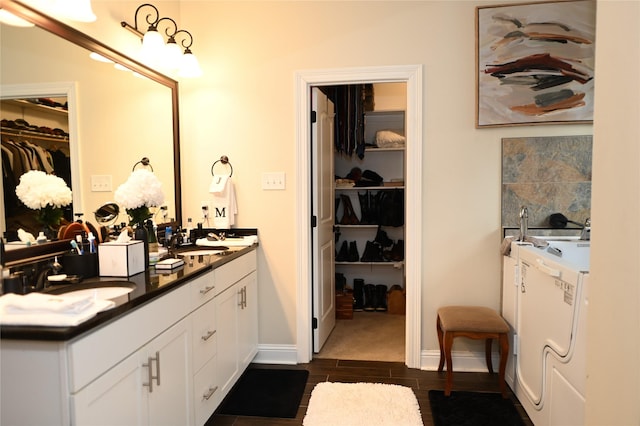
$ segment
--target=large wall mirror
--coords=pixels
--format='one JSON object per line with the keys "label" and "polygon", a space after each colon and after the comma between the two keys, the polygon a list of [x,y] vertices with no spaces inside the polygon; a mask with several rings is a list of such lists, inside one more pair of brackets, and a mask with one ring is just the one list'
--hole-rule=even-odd
{"label": "large wall mirror", "polygon": [[[73,198],[73,211],[83,213],[86,220],[92,220],[94,212],[102,205],[113,200],[113,191],[126,180],[135,163],[145,157],[150,159],[154,172],[162,182],[165,194],[166,218],[181,223],[180,161],[178,117],[178,85],[176,81],[152,70],[96,40],[19,2],[2,0],[2,8],[35,24],[35,28],[21,28],[0,24],[2,60],[0,66],[0,83],[3,89],[0,93],[3,102],[7,99],[48,98],[54,97],[68,101],[68,146],[63,146],[70,156]],[[125,71],[115,69],[114,64],[99,62],[89,58],[89,52],[94,52],[129,69]],[[110,182],[111,190],[93,185],[97,178],[99,182]],[[37,120],[27,111],[24,116]],[[23,118],[9,116],[8,120]],[[161,221],[165,217],[157,216],[156,220]]]}

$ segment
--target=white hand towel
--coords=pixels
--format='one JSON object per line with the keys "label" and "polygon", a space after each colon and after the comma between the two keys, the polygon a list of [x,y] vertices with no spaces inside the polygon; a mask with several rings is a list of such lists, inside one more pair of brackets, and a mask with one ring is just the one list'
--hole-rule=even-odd
{"label": "white hand towel", "polygon": [[[63,305],[58,302],[42,302],[42,296],[49,298],[54,297],[65,297],[63,296],[54,296],[35,293],[32,293],[26,296],[22,296],[13,294],[8,294],[0,297],[0,324],[7,325],[61,326],[75,326],[95,316],[97,313],[115,306],[115,302],[108,300],[90,299],[82,310],[76,312],[71,308],[68,307],[61,311],[55,311],[51,305],[58,306],[58,310]],[[31,295],[37,295],[29,298],[35,301],[34,309],[28,309],[16,308],[16,304],[17,298],[25,298]],[[70,297],[66,297],[75,302],[79,302],[78,296]],[[19,306],[23,306],[24,300],[17,302]],[[41,309],[44,304],[47,308]],[[64,304],[69,303],[65,300]],[[12,307],[8,307],[9,303]]]}
{"label": "white hand towel", "polygon": [[5,295],[1,298],[4,303],[5,310],[10,313],[79,313],[83,311],[92,304],[93,299],[90,295],[80,296],[53,295],[41,293],[30,293],[26,295],[19,295],[11,293]]}
{"label": "white hand towel", "polygon": [[229,180],[229,176],[217,176],[213,175],[212,181],[209,188],[209,192],[213,194],[219,194],[223,192],[226,188],[227,181]]}
{"label": "white hand towel", "polygon": [[235,216],[237,213],[237,207],[234,186],[230,176],[227,176],[223,191],[217,192],[213,192],[212,210],[211,214],[213,218],[213,224],[215,228],[222,229],[228,229],[235,224]]}

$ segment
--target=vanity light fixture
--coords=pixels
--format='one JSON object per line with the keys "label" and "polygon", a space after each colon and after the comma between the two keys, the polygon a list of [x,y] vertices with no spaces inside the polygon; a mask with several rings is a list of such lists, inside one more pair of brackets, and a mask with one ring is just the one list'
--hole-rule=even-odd
{"label": "vanity light fixture", "polygon": [[[122,20],[121,26],[131,31],[142,39],[142,44],[140,55],[143,62],[151,66],[178,76],[188,78],[201,76],[202,72],[197,59],[190,49],[193,43],[193,37],[189,31],[178,28],[177,23],[170,17],[161,17],[157,8],[150,4],[146,3],[139,6],[136,10],[134,20],[134,26]],[[138,15],[144,7],[149,11],[144,18],[148,27],[143,34],[138,24]],[[163,32],[167,39],[166,43],[159,29],[160,27],[164,28]]]}

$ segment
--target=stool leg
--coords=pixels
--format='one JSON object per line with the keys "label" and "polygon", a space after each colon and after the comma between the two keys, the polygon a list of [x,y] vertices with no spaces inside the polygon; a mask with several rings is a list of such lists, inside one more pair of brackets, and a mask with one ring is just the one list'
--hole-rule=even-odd
{"label": "stool leg", "polygon": [[506,333],[502,333],[499,337],[500,349],[500,359],[499,374],[500,388],[503,398],[508,398],[505,378],[505,374],[508,356],[509,356],[509,342],[508,337]]}
{"label": "stool leg", "polygon": [[451,390],[452,389],[453,373],[452,361],[451,352],[454,335],[451,331],[444,334],[444,349],[446,361],[447,369],[446,381],[445,386],[445,396],[450,396]]}
{"label": "stool leg", "polygon": [[493,374],[493,372],[491,354],[492,340],[494,340],[490,338],[486,338],[488,339],[485,339],[485,355],[486,363],[488,370],[490,374]]}
{"label": "stool leg", "polygon": [[439,316],[438,315],[437,322],[437,332],[439,344],[440,354],[440,358],[439,363],[438,372],[441,372],[443,370],[445,359],[444,352],[444,348],[443,333]]}

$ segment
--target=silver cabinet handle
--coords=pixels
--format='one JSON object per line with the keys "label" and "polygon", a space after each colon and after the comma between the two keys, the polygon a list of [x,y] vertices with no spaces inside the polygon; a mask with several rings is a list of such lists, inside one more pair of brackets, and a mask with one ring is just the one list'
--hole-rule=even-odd
{"label": "silver cabinet handle", "polygon": [[204,341],[206,341],[213,336],[216,332],[216,330],[212,330],[214,331],[208,331],[206,335],[201,336],[201,339]]}
{"label": "silver cabinet handle", "polygon": [[160,386],[160,360],[159,351],[156,351],[156,367],[157,375],[155,376],[157,385]]}
{"label": "silver cabinet handle", "polygon": [[215,388],[209,388],[209,391],[203,395],[202,396],[204,399],[208,401],[218,389],[217,385]]}
{"label": "silver cabinet handle", "polygon": [[247,291],[246,287],[247,286],[243,287],[243,308],[246,308],[247,306]]}
{"label": "silver cabinet handle", "polygon": [[203,399],[205,400],[209,400],[213,394],[217,391],[218,387],[219,386],[215,386],[214,388],[209,387],[208,392],[203,395]]}
{"label": "silver cabinet handle", "polygon": [[145,386],[149,388],[149,393],[153,393],[153,382],[152,382],[154,377],[152,371],[152,363],[153,359],[152,357],[148,357],[148,361],[147,363],[143,363],[142,366],[148,368],[148,381],[147,383],[143,383],[143,386]]}
{"label": "silver cabinet handle", "polygon": [[[156,384],[160,387],[160,362],[159,351],[156,351],[156,358],[148,357],[148,362],[141,365],[148,368],[148,383],[143,383],[143,386],[149,387],[149,393],[153,393],[153,379],[156,379]],[[153,364],[154,360],[156,363],[156,376],[153,375]]]}
{"label": "silver cabinet handle", "polygon": [[205,294],[214,289],[215,289],[215,286],[206,286],[200,290],[200,293],[204,295]]}
{"label": "silver cabinet handle", "polygon": [[244,288],[238,291],[239,297],[240,295],[240,300],[238,304],[241,308],[241,309],[243,308],[244,300]]}

